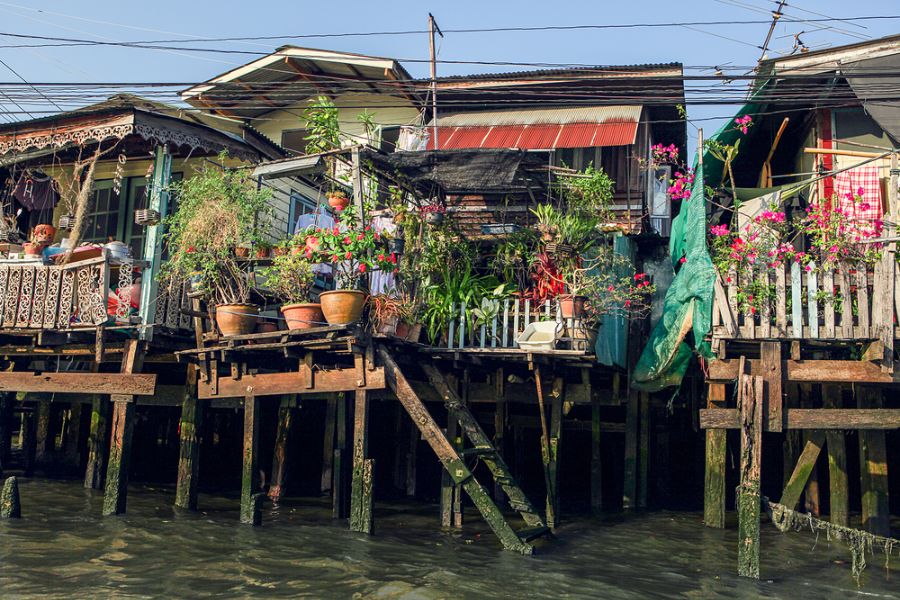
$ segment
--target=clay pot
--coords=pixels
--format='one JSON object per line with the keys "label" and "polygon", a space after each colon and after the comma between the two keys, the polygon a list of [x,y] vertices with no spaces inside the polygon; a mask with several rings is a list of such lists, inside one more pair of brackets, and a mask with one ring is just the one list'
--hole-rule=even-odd
{"label": "clay pot", "polygon": [[250,249],[246,247],[239,246],[234,249],[235,255],[239,258],[249,258],[250,253]]}
{"label": "clay pot", "polygon": [[259,319],[256,328],[256,333],[269,333],[277,331],[278,329],[277,323],[264,319]]}
{"label": "clay pot", "polygon": [[318,303],[294,303],[282,305],[281,310],[289,330],[300,330],[323,326],[325,321],[322,309],[322,305]]}
{"label": "clay pot", "polygon": [[399,316],[395,315],[390,317],[383,323],[382,323],[378,329],[378,333],[386,335],[395,335],[397,331],[399,323]]}
{"label": "clay pot", "polygon": [[255,257],[259,259],[264,259],[270,256],[271,249],[267,247],[258,247],[255,252]]}
{"label": "clay pot", "polygon": [[584,315],[586,298],[587,297],[574,295],[561,295],[558,297],[562,318],[565,319],[580,318]]}
{"label": "clay pot", "polygon": [[281,246],[273,247],[272,254],[275,257],[282,256],[288,254],[289,250],[286,248]]}
{"label": "clay pot", "polygon": [[334,290],[321,293],[319,298],[323,314],[327,323],[344,325],[356,322],[361,318],[366,296],[363,292],[356,290]]}
{"label": "clay pot", "polygon": [[46,244],[40,243],[28,242],[23,243],[23,251],[26,256],[41,256]]}
{"label": "clay pot", "polygon": [[243,335],[253,333],[256,328],[258,321],[259,306],[252,304],[242,304],[225,304],[216,306],[216,322],[219,329],[223,336]]}
{"label": "clay pot", "polygon": [[55,227],[49,224],[39,224],[34,227],[32,238],[35,243],[41,243],[48,245],[52,243],[55,237],[57,230]]}
{"label": "clay pot", "polygon": [[416,323],[409,326],[409,332],[406,337],[406,340],[414,343],[418,343],[421,337],[422,325],[421,323]]}
{"label": "clay pot", "polygon": [[396,326],[394,335],[399,338],[403,339],[407,339],[409,335],[410,329],[410,324],[404,321],[400,321]]}
{"label": "clay pot", "polygon": [[337,211],[342,211],[349,205],[350,201],[348,197],[342,192],[330,192],[326,195],[329,206]]}

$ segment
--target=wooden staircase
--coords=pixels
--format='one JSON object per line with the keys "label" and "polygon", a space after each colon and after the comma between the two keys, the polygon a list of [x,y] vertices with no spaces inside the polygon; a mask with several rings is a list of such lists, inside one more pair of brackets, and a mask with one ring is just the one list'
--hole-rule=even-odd
{"label": "wooden staircase", "polygon": [[[487,523],[498,537],[505,549],[527,554],[533,553],[533,547],[529,542],[550,532],[544,520],[518,485],[504,461],[467,407],[449,386],[445,378],[434,365],[425,362],[422,366],[431,383],[443,398],[446,406],[459,420],[462,431],[473,447],[457,451],[430,414],[385,346],[379,346],[378,353],[385,370],[387,384],[394,392],[454,482],[467,493]],[[477,481],[465,461],[465,457],[477,456],[488,468],[509,499],[510,506],[521,515],[527,527],[515,531],[483,485]]]}

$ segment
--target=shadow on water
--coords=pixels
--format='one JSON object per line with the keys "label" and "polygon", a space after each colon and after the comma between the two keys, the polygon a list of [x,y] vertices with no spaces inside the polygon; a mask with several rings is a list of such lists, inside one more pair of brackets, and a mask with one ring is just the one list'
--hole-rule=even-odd
{"label": "shadow on water", "polygon": [[181,598],[215,596],[234,598],[285,597],[384,599],[491,598],[793,598],[900,598],[900,588],[882,565],[882,556],[873,557],[859,587],[852,578],[846,549],[808,534],[782,534],[764,526],[762,541],[762,582],[745,581],[735,576],[736,530],[707,530],[696,513],[652,513],[633,517],[581,518],[566,521],[554,540],[541,541],[535,557],[524,557],[502,551],[487,528],[473,517],[460,535],[439,532],[435,508],[427,506],[377,505],[377,535],[369,538],[348,532],[345,523],[331,521],[328,502],[315,499],[292,500],[265,510],[263,527],[254,528],[238,525],[238,499],[200,495],[201,512],[174,511],[172,490],[144,487],[130,488],[127,516],[101,518],[102,496],[73,482],[21,480],[23,520],[0,522],[0,595],[4,598]]}

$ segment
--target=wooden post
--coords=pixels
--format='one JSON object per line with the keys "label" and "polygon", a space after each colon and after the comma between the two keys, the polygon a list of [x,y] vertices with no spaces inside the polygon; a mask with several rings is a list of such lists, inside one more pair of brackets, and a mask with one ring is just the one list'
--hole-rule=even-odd
{"label": "wooden post", "polygon": [[52,449],[52,440],[50,434],[51,406],[48,394],[39,393],[37,394],[28,394],[28,396],[33,396],[37,399],[36,410],[36,434],[35,457],[35,464],[39,466],[45,465],[48,459],[48,454]]}
{"label": "wooden post", "polygon": [[36,416],[34,407],[26,411],[23,403],[23,409],[21,427],[21,445],[23,457],[24,477],[31,477],[34,471],[36,450]]}
{"label": "wooden post", "polygon": [[254,498],[258,490],[259,475],[258,470],[258,451],[260,406],[259,399],[253,396],[245,396],[243,404],[244,411],[243,428],[243,457],[240,518],[242,524],[258,525],[254,516],[258,509],[258,500]]}
{"label": "wooden post", "polygon": [[336,446],[334,450],[332,493],[332,515],[334,519],[342,519],[348,517],[347,506],[346,473],[347,451],[347,409],[348,397],[344,394],[340,394],[337,400],[336,415]]}
{"label": "wooden post", "polygon": [[[441,520],[441,527],[447,529],[461,527],[461,514],[458,518],[455,506],[457,495],[456,485],[449,473],[443,469],[441,476],[440,508]],[[454,410],[447,408],[447,418],[446,437],[456,450],[460,450],[461,442],[459,435],[458,421]],[[449,375],[447,378],[451,386],[458,387],[454,378]]]}
{"label": "wooden post", "polygon": [[274,502],[279,502],[284,494],[284,488],[290,461],[290,446],[292,434],[297,415],[297,395],[283,397],[279,406],[275,445],[273,455],[272,476],[268,496]]}
{"label": "wooden post", "polygon": [[65,461],[76,468],[80,467],[81,457],[81,447],[80,443],[81,435],[81,418],[82,408],[81,399],[77,398],[72,401],[69,408],[69,418],[66,426],[64,452]]}
{"label": "wooden post", "polygon": [[650,460],[650,452],[649,448],[650,434],[649,392],[640,392],[640,424],[639,447],[638,472],[638,484],[637,507],[644,510],[647,506],[648,494],[648,475]]}
{"label": "wooden post", "polygon": [[[829,475],[830,511],[830,521],[835,524],[847,527],[849,523],[849,506],[845,438],[843,430],[827,430],[826,435],[826,442],[828,453]],[[822,391],[824,408],[841,408],[841,386],[823,384]]]}
{"label": "wooden post", "polygon": [[369,402],[366,390],[357,390],[355,394],[354,426],[353,470],[351,490],[350,525],[351,531],[369,534],[373,533],[373,512],[372,481],[374,461],[367,458],[368,450],[368,428]]}
{"label": "wooden post", "polygon": [[8,468],[11,453],[12,431],[12,418],[14,402],[14,396],[9,393],[2,393],[0,396],[0,477],[2,477],[4,468]]}
{"label": "wooden post", "polygon": [[738,572],[740,576],[758,579],[760,550],[759,546],[761,503],[761,494],[760,490],[762,449],[764,381],[762,377],[741,375],[738,384],[740,388],[738,399],[741,421],[741,449],[740,482],[737,502],[739,523],[738,542]]}
{"label": "wooden post", "polygon": [[7,519],[16,519],[21,517],[20,501],[17,481],[17,477],[10,477],[4,481],[2,489],[0,492],[0,518]]}
{"label": "wooden post", "polygon": [[202,427],[204,406],[198,399],[197,388],[197,368],[193,365],[188,365],[187,376],[180,420],[179,451],[179,460],[176,487],[175,506],[182,509],[197,510],[199,459],[201,441],[199,433]]}
{"label": "wooden post", "polygon": [[104,476],[106,468],[106,449],[109,445],[109,424],[110,403],[107,397],[102,395],[92,395],[90,428],[88,438],[88,458],[85,472],[84,487],[90,489],[101,489],[104,484]]}
{"label": "wooden post", "polygon": [[[725,528],[725,488],[726,454],[727,450],[726,441],[727,430],[722,429],[706,429],[706,451],[704,501],[704,524],[709,527],[718,528]],[[724,408],[726,400],[725,384],[711,383],[708,387],[707,408]]]}
{"label": "wooden post", "polygon": [[[166,144],[155,146],[153,176],[149,189],[148,208],[158,211],[160,215],[160,223],[146,226],[143,257],[150,264],[142,270],[142,281],[139,311],[143,324],[153,324],[156,318],[159,274],[161,263],[164,227],[164,220],[167,216],[169,200],[168,186],[170,181],[172,156]],[[152,340],[154,327],[145,327],[140,330],[141,339]]]}
{"label": "wooden post", "polygon": [[[807,474],[808,478],[805,491],[805,506],[806,510],[815,516],[819,516],[820,512],[820,498],[817,472],[815,459],[810,466]],[[802,438],[804,446],[804,454],[809,444],[821,446],[824,442],[824,432],[818,437],[819,432],[808,430],[804,430],[802,434]],[[813,408],[812,389],[812,384],[801,384],[801,407],[806,408]]]}
{"label": "wooden post", "polygon": [[[125,512],[126,504],[128,476],[135,411],[134,397],[130,395],[112,395],[113,408],[112,415],[112,429],[103,508],[103,516],[117,515]],[[144,343],[131,339],[125,342],[121,367],[121,373],[132,374],[141,370],[144,352]]]}
{"label": "wooden post", "polygon": [[[890,535],[890,526],[887,453],[885,432],[880,430],[860,430],[859,435],[862,518],[863,527],[871,533],[886,537]],[[856,390],[857,404],[860,408],[883,408],[882,390],[869,386],[858,386]]]}
{"label": "wooden post", "polygon": [[326,494],[330,492],[332,488],[333,478],[333,471],[335,432],[335,424],[337,405],[339,395],[330,395],[326,402],[326,411],[324,425],[323,454],[323,465],[320,490],[322,494]]}
{"label": "wooden post", "polygon": [[628,393],[626,408],[625,423],[624,474],[623,499],[623,510],[637,508],[637,466],[640,392],[631,388]]}
{"label": "wooden post", "polygon": [[585,368],[582,372],[582,383],[591,402],[591,465],[590,469],[591,485],[590,506],[593,513],[598,514],[602,509],[602,469],[601,440],[601,418],[599,398],[595,398],[592,392],[590,376],[591,369]]}
{"label": "wooden post", "polygon": [[560,516],[559,509],[560,504],[559,497],[559,474],[563,413],[563,405],[565,389],[563,377],[555,377],[552,386],[550,406],[549,441],[550,460],[548,466],[550,486],[548,490],[547,501],[547,524],[552,530],[559,525]]}
{"label": "wooden post", "polygon": [[768,423],[768,430],[774,432],[781,432],[783,424],[783,402],[782,393],[783,381],[781,347],[780,342],[761,342],[760,349],[762,375],[765,381],[766,391],[766,416]]}
{"label": "wooden post", "polygon": [[[494,377],[495,401],[494,428],[494,435],[493,444],[499,455],[502,457],[504,453],[504,440],[507,418],[507,409],[505,397],[505,376],[504,369],[501,367],[496,369]],[[496,502],[501,502],[504,496],[501,484],[495,480],[494,485],[494,498]]]}
{"label": "wooden post", "polygon": [[417,465],[417,456],[418,444],[421,437],[421,433],[417,427],[410,427],[409,438],[409,451],[407,455],[406,480],[406,496],[412,498],[416,497]]}

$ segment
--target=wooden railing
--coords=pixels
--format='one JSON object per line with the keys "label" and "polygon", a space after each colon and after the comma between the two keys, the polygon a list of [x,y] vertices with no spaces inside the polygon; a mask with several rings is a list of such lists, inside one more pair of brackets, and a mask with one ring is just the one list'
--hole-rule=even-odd
{"label": "wooden railing", "polygon": [[[863,264],[841,264],[830,270],[817,269],[813,263],[808,268],[797,263],[751,272],[720,274],[716,281],[712,320],[714,339],[807,339],[834,340],[874,340],[884,336],[881,332],[895,328],[897,311],[895,287],[900,280],[896,265],[892,260],[877,263],[874,268]],[[751,302],[746,297],[752,281],[756,282],[757,297]]]}
{"label": "wooden railing", "polygon": [[0,263],[0,301],[2,305],[1,329],[70,329],[84,327],[96,327],[107,322],[107,302],[109,290],[109,264],[103,256],[69,265],[44,265],[38,262],[9,261]]}
{"label": "wooden railing", "polygon": [[434,347],[454,349],[476,348],[485,349],[489,348],[502,349],[519,347],[517,340],[531,322],[544,321],[554,321],[559,325],[558,334],[562,341],[573,349],[593,353],[594,349],[587,341],[579,319],[563,319],[558,302],[547,300],[542,303],[528,300],[521,301],[506,299],[502,302],[497,314],[493,316],[489,323],[476,323],[473,317],[462,304],[454,305],[454,310],[457,316],[450,320],[448,331]]}

